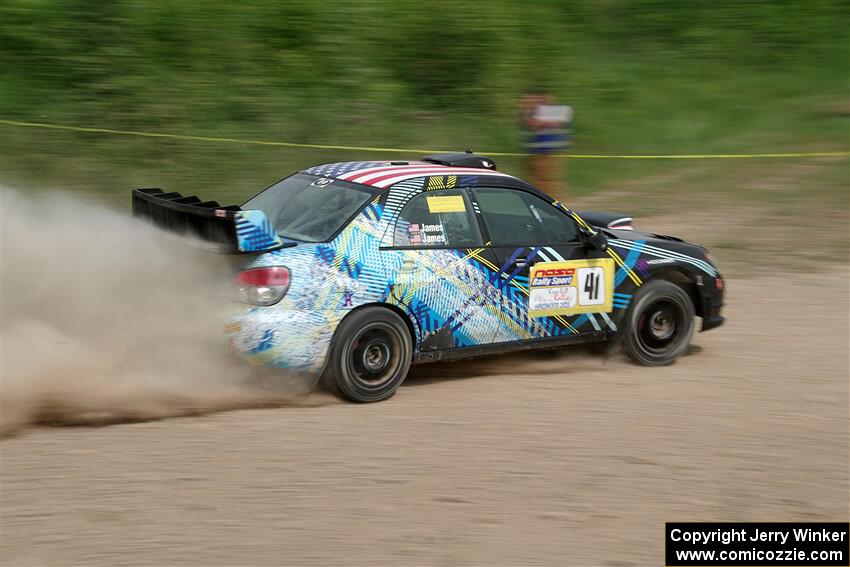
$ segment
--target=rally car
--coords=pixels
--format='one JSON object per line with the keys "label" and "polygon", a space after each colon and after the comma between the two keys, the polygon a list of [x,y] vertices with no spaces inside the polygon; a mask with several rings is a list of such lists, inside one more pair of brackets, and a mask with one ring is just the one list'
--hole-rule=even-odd
{"label": "rally car", "polygon": [[695,316],[702,318],[702,331],[721,325],[724,282],[706,249],[676,237],[636,231],[625,214],[575,212],[523,180],[497,170],[492,159],[469,152],[431,155],[417,161],[360,161],[331,163],[308,168],[281,180],[237,207],[156,189],[136,189],[133,193],[133,213],[172,231],[190,234],[214,245],[221,252],[245,255],[233,280],[238,303],[225,328],[230,349],[254,363],[318,376],[342,396],[359,403],[389,398],[406,378],[411,364],[469,357],[521,349],[550,348],[583,343],[616,340],[636,362],[646,365],[669,365],[686,351],[695,328]]}

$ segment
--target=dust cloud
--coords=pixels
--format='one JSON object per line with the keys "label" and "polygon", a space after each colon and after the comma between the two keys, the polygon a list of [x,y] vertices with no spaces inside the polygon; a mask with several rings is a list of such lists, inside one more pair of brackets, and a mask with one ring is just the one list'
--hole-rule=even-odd
{"label": "dust cloud", "polygon": [[303,378],[251,366],[230,356],[224,344],[221,309],[228,303],[226,284],[230,271],[222,257],[205,252],[118,211],[57,192],[31,195],[4,186],[0,192],[0,437],[37,424],[98,424],[195,414],[218,410],[290,403],[311,389]]}

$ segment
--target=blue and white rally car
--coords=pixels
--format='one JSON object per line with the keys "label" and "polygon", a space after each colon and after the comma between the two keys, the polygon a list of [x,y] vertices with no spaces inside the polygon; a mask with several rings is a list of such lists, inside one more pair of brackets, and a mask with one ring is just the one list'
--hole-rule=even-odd
{"label": "blue and white rally car", "polygon": [[546,348],[617,339],[634,360],[645,365],[669,365],[686,351],[695,328],[694,316],[702,317],[702,331],[722,324],[723,280],[705,249],[676,237],[633,231],[630,217],[605,213],[576,213],[522,180],[496,170],[492,159],[468,153],[430,155],[420,161],[341,162],[310,167],[280,181],[237,207],[154,189],[134,190],[133,213],[170,230],[190,234],[215,244],[221,252],[247,254],[235,278],[240,304],[226,328],[230,349],[255,363],[323,376],[326,383],[345,398],[362,403],[390,397],[404,380],[411,364],[536,348]]}

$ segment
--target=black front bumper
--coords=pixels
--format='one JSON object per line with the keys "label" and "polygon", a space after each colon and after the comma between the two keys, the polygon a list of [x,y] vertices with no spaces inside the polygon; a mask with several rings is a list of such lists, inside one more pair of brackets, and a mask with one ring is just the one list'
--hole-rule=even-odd
{"label": "black front bumper", "polygon": [[724,286],[717,287],[717,281],[720,281],[720,276],[718,275],[714,285],[706,286],[701,288],[702,310],[701,316],[703,320],[701,332],[709,330],[720,326],[725,322],[725,318],[721,315],[721,311],[724,306]]}
{"label": "black front bumper", "polygon": [[701,331],[705,331],[721,326],[725,321],[725,317],[724,317],[719,314],[707,317],[704,317],[702,326]]}

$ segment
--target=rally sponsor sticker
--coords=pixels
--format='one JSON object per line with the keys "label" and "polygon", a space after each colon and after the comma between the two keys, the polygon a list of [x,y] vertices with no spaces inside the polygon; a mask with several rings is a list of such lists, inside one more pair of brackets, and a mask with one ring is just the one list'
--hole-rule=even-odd
{"label": "rally sponsor sticker", "polygon": [[531,267],[529,285],[529,317],[540,317],[556,315],[571,315],[585,313],[613,312],[614,262],[612,258],[596,259],[536,263]]}
{"label": "rally sponsor sticker", "polygon": [[452,196],[430,196],[426,197],[428,208],[430,213],[442,213],[465,212],[465,205],[463,197],[460,195],[456,195]]}

